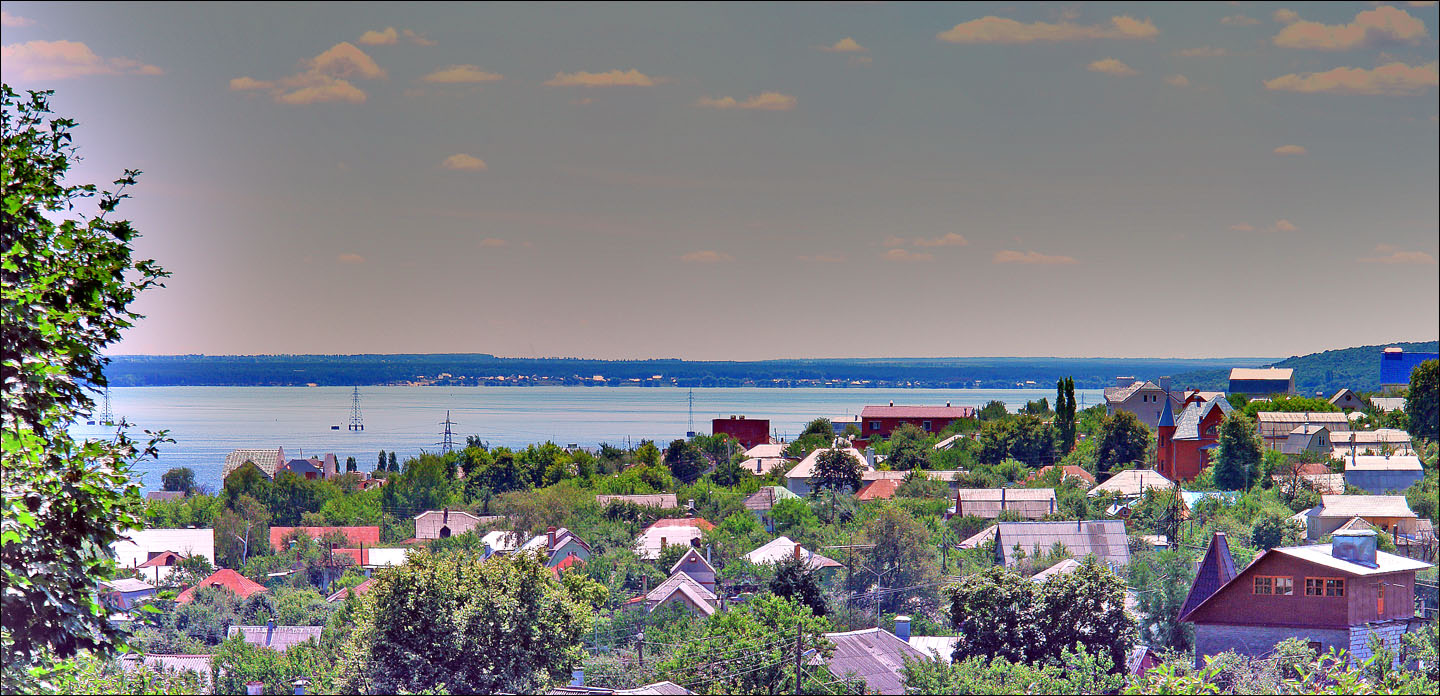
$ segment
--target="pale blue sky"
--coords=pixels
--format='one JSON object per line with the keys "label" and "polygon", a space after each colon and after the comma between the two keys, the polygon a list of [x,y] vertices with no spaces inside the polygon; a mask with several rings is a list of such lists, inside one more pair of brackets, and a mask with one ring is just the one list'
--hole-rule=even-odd
{"label": "pale blue sky", "polygon": [[[145,235],[139,249],[175,273],[168,286],[140,301],[149,317],[118,346],[117,353],[486,352],[507,355],[737,359],[819,356],[1089,355],[1150,356],[1286,355],[1360,344],[1435,338],[1440,328],[1436,9],[1433,3],[628,5],[178,5],[5,3],[3,79],[16,88],[56,88],[56,110],[81,120],[82,176],[107,182],[125,166],[146,171],[125,212]],[[425,81],[437,73],[472,82]]]}

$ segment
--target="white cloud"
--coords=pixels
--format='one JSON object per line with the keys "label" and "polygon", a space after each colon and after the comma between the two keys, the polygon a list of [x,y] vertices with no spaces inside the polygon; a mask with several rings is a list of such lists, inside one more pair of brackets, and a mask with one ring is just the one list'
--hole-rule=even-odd
{"label": "white cloud", "polygon": [[697,106],[722,109],[736,109],[782,111],[787,111],[795,108],[797,101],[795,97],[776,92],[766,92],[757,95],[753,95],[740,102],[732,97],[713,98],[703,97],[697,102]]}
{"label": "white cloud", "polygon": [[337,262],[344,264],[362,264],[366,262],[366,258],[360,254],[352,253],[343,253],[337,256]]}
{"label": "white cloud", "polygon": [[1119,76],[1132,76],[1138,74],[1138,72],[1123,62],[1112,58],[1107,58],[1095,61],[1087,65],[1087,70],[1095,72]]}
{"label": "white cloud", "polygon": [[1183,75],[1178,74],[1164,77],[1164,79],[1167,84],[1178,87],[1187,87],[1191,84],[1187,77]]}
{"label": "white cloud", "polygon": [[352,83],[351,79],[381,80],[387,78],[387,73],[369,56],[353,44],[344,42],[333,46],[315,57],[302,62],[300,72],[277,80],[260,80],[246,76],[230,80],[229,87],[233,91],[267,90],[275,102],[298,105],[334,102],[363,103],[367,98],[366,93]]}
{"label": "white cloud", "polygon": [[84,43],[65,40],[51,41],[39,40],[0,46],[0,68],[7,74],[17,75],[22,79],[30,81],[50,81],[92,76],[145,75],[160,75],[164,72],[158,67],[127,58],[104,58],[96,54]]}
{"label": "white cloud", "polygon": [[482,171],[488,169],[486,164],[483,160],[468,154],[462,153],[458,153],[448,157],[442,162],[442,166],[446,169],[457,171]]}
{"label": "white cloud", "polygon": [[1437,61],[1414,67],[1397,61],[1371,69],[1340,67],[1320,73],[1288,74],[1263,82],[1270,90],[1301,92],[1364,95],[1405,96],[1421,94],[1440,83],[1440,72],[1437,68]]}
{"label": "white cloud", "polygon": [[1272,231],[1283,232],[1293,232],[1298,231],[1299,228],[1294,224],[1289,221],[1284,219],[1281,219],[1276,221],[1272,228]]}
{"label": "white cloud", "polygon": [[941,40],[953,43],[975,43],[1016,44],[1104,39],[1152,39],[1160,32],[1149,19],[1137,20],[1128,16],[1113,16],[1108,25],[1078,25],[1067,20],[1059,23],[1034,22],[1024,23],[1011,19],[992,16],[982,18],[959,24],[937,36]]}
{"label": "white cloud", "polygon": [[1401,250],[1392,245],[1380,244],[1374,249],[1377,256],[1357,258],[1358,262],[1394,265],[1436,265],[1436,258],[1429,253],[1422,251],[1407,251]]}
{"label": "white cloud", "polygon": [[34,25],[34,20],[19,16],[13,15],[6,10],[0,10],[0,26],[7,28],[16,28]]}
{"label": "white cloud", "polygon": [[734,261],[734,257],[727,253],[710,250],[704,250],[687,253],[681,256],[681,261],[686,263],[707,264],[725,263]]}
{"label": "white cloud", "polygon": [[1273,150],[1274,154],[1285,156],[1296,155],[1303,155],[1307,154],[1307,149],[1302,146],[1294,145],[1282,145]]}
{"label": "white cloud", "polygon": [[888,260],[900,262],[930,262],[934,260],[933,254],[926,252],[913,252],[903,248],[893,248],[883,253],[883,257]]}
{"label": "white cloud", "polygon": [[992,262],[996,264],[1054,265],[1071,265],[1079,263],[1074,257],[1059,255],[1047,255],[1032,251],[1023,252],[1011,250],[1003,250],[995,253]]}
{"label": "white cloud", "polygon": [[864,52],[869,50],[862,46],[851,37],[846,37],[831,45],[819,47],[821,51],[834,52]]}
{"label": "white cloud", "polygon": [[593,73],[585,71],[579,71],[572,73],[557,72],[555,76],[543,84],[547,86],[572,86],[595,87],[630,86],[654,86],[656,80],[636,70],[632,69],[628,71],[615,70],[599,73]]}
{"label": "white cloud", "polygon": [[1277,22],[1284,24],[1290,24],[1299,21],[1299,15],[1295,11],[1285,8],[1276,9],[1272,14],[1272,18]]}
{"label": "white cloud", "polygon": [[387,27],[383,30],[377,31],[373,30],[367,31],[359,37],[358,42],[363,45],[392,45],[397,43],[401,37],[414,44],[425,46],[435,46],[434,42],[409,29],[397,31],[396,27]]}
{"label": "white cloud", "polygon": [[1429,36],[1424,22],[1401,9],[1386,4],[1373,9],[1359,12],[1351,23],[1340,25],[1328,25],[1316,22],[1299,20],[1298,15],[1273,38],[1273,43],[1279,47],[1332,51],[1349,50],[1379,43],[1418,43]]}
{"label": "white cloud", "polygon": [[503,80],[502,75],[485,71],[474,65],[451,65],[426,75],[421,80],[428,83],[455,84],[476,83]]}

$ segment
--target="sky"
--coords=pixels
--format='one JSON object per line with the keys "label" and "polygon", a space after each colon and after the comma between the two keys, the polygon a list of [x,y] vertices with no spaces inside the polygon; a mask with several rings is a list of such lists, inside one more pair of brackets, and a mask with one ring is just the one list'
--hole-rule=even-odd
{"label": "sky", "polygon": [[53,89],[55,111],[79,120],[77,181],[110,182],[127,166],[145,172],[120,211],[143,235],[136,250],[173,272],[166,288],[145,294],[135,306],[147,316],[110,351],[116,354],[402,353],[477,352],[519,357],[728,359],[957,356],[1274,357],[1440,335],[1440,145],[1437,140],[1437,19],[1436,3],[899,4],[102,4],[3,3],[3,81],[18,89]]}

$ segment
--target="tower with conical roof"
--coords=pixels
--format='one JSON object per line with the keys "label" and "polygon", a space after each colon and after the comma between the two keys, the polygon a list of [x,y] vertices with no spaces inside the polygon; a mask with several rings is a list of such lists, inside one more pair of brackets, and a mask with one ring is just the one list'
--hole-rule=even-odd
{"label": "tower with conical roof", "polygon": [[1164,402],[1162,411],[1157,424],[1157,448],[1158,470],[1166,477],[1173,480],[1178,480],[1175,470],[1173,437],[1176,431],[1176,426],[1170,398],[1167,378],[1164,390],[1165,392],[1161,397]]}

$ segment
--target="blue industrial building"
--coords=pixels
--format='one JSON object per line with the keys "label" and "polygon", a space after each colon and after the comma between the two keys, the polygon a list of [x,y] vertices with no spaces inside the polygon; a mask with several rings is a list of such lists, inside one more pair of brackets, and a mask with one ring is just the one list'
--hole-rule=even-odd
{"label": "blue industrial building", "polygon": [[1389,347],[1382,351],[1380,363],[1382,387],[1409,386],[1411,372],[1424,361],[1440,359],[1440,353],[1432,352],[1406,352],[1400,347]]}

